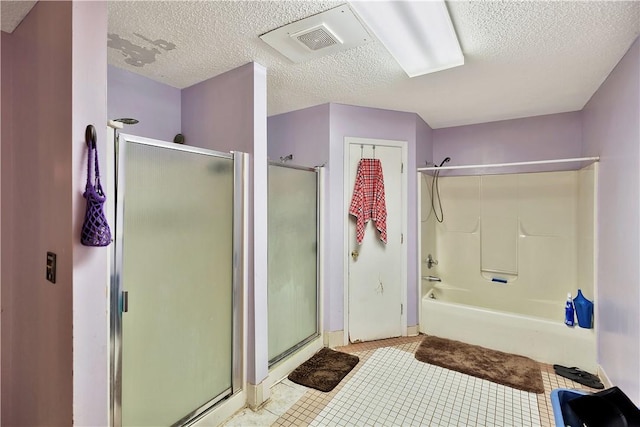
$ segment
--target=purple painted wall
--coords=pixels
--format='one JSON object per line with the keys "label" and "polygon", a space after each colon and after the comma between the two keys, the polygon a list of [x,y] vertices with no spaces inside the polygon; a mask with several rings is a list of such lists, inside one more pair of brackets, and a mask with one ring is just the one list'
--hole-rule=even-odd
{"label": "purple painted wall", "polygon": [[248,302],[249,307],[247,355],[247,377],[250,384],[260,384],[268,375],[267,316],[267,200],[267,144],[266,69],[259,64],[250,63],[182,90],[182,127],[186,144],[224,152],[241,151],[251,154],[249,201],[249,220],[248,240],[250,248],[247,261],[249,265]]}
{"label": "purple painted wall", "polygon": [[[79,245],[79,233],[85,206],[81,195],[84,189],[86,168],[85,126],[91,122],[97,126],[100,147],[104,148],[106,113],[106,49],[107,13],[106,2],[38,2],[12,35],[2,33],[2,114],[5,125],[2,130],[2,354],[2,425],[108,425],[107,336],[107,264],[106,249],[86,248]],[[55,284],[45,281],[44,268],[47,250],[57,253],[57,275]]]}
{"label": "purple painted wall", "polygon": [[126,125],[121,132],[166,141],[173,141],[174,136],[181,132],[181,90],[155,81],[126,70],[112,66],[108,66],[107,79],[107,113],[109,119],[124,118],[135,118],[139,120],[138,124],[131,126]]}
{"label": "purple painted wall", "polygon": [[425,167],[427,162],[433,162],[433,131],[426,122],[423,121],[420,117],[416,115],[416,150],[415,167],[418,168]]}
{"label": "purple painted wall", "polygon": [[[485,164],[582,157],[582,132],[580,111],[557,114],[447,128],[433,130],[433,159],[438,164],[446,157],[451,157],[450,165]],[[522,171],[517,168],[493,169],[500,173]],[[563,167],[550,165],[544,170],[557,170]],[[446,174],[454,175],[453,171]]]}
{"label": "purple painted wall", "polygon": [[274,116],[268,117],[268,158],[273,161],[279,161],[280,157],[293,154],[292,164],[311,167],[327,163],[329,159],[329,104],[321,105]]}
{"label": "purple painted wall", "polygon": [[640,405],[640,270],[638,262],[640,255],[640,39],[636,39],[633,45],[584,108],[583,115],[584,154],[600,156],[598,195],[598,270],[595,320],[597,329],[599,364],[614,384],[619,386],[636,404]]}
{"label": "purple painted wall", "polygon": [[185,137],[186,144],[225,152],[237,150],[253,154],[254,146],[254,131],[253,127],[254,113],[253,95],[254,91],[253,81],[254,69],[254,64],[250,63],[243,66],[182,90],[182,132]]}
{"label": "purple painted wall", "polygon": [[[72,237],[73,265],[73,422],[75,426],[108,426],[109,416],[109,386],[108,369],[109,355],[108,348],[109,278],[108,248],[85,247],[80,244],[80,237],[86,204],[83,194],[86,181],[86,156],[85,131],[87,124],[95,124],[98,137],[98,147],[102,163],[105,164],[107,107],[107,49],[106,42],[108,9],[106,1],[86,2],[75,0],[72,4],[72,108],[71,139],[65,142],[71,145],[72,163],[64,168],[72,172],[72,181],[63,191],[72,197],[71,229],[64,232],[67,238]],[[44,220],[49,226],[52,222],[45,212]],[[38,259],[40,270],[43,262],[41,254]],[[110,179],[103,171],[103,179]],[[56,168],[53,178],[59,173]],[[53,100],[53,105],[57,106],[57,100]]]}
{"label": "purple painted wall", "polygon": [[[12,124],[7,136],[3,128],[3,191],[3,255],[11,254],[12,258],[3,260],[3,265],[11,268],[2,271],[2,425],[71,425],[73,409],[72,371],[73,367],[72,342],[72,280],[71,225],[72,217],[71,190],[72,171],[71,158],[72,120],[71,3],[39,2],[12,34],[2,34],[3,54],[6,46],[11,53],[3,58],[3,90],[5,73],[9,75],[11,90],[2,92],[4,121]],[[57,284],[50,284],[44,277],[44,264],[47,250],[58,253]]]}
{"label": "purple painted wall", "polygon": [[408,284],[407,295],[408,301],[407,324],[412,327],[417,324],[417,235],[416,180],[415,165],[431,161],[432,147],[432,129],[414,113],[400,112],[336,104],[324,104],[318,106],[270,117],[268,121],[269,139],[268,155],[273,159],[290,154],[294,155],[293,163],[308,166],[326,164],[324,211],[326,215],[324,227],[325,248],[324,253],[324,331],[341,331],[344,326],[344,222],[346,218],[343,209],[344,140],[345,136],[379,139],[402,140],[408,142],[408,157],[413,168],[408,169],[408,265],[407,274]]}
{"label": "purple painted wall", "polygon": [[8,286],[13,279],[13,254],[11,229],[13,220],[12,202],[13,198],[12,165],[12,141],[13,110],[12,106],[14,97],[12,79],[13,43],[10,35],[4,32],[0,32],[0,49],[1,59],[0,63],[1,93],[1,111],[0,168],[0,301],[2,309],[0,315],[0,338],[1,342],[0,347],[1,352],[0,361],[0,425],[14,418],[13,411],[8,411],[7,406],[11,404],[10,396],[15,381],[11,373],[11,365],[8,361],[13,357],[7,349],[11,343],[10,332],[13,328],[12,313],[3,309],[11,299],[12,286]]}
{"label": "purple painted wall", "polygon": [[[345,137],[356,137],[408,141],[408,159],[416,159],[416,140],[417,134],[416,114],[336,104],[330,104],[330,157],[328,167],[327,210],[326,224],[330,236],[327,242],[328,254],[326,261],[327,269],[325,280],[325,311],[325,331],[343,331],[344,323],[344,224],[346,214],[343,208],[344,175],[343,170]],[[408,301],[407,326],[417,325],[417,235],[416,231],[417,217],[416,188],[417,182],[415,168],[408,168],[408,244],[407,278],[408,282],[407,295]],[[428,131],[422,126],[422,136],[426,137]]]}

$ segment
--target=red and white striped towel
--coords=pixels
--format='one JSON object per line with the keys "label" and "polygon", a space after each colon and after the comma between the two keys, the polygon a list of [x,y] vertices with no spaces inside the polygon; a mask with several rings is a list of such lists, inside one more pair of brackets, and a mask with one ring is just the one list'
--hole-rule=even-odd
{"label": "red and white striped towel", "polygon": [[367,222],[372,218],[375,222],[376,227],[380,234],[380,238],[385,244],[387,241],[387,235],[386,224],[387,212],[386,208],[382,165],[380,159],[361,159],[359,162],[349,213],[356,218],[356,237],[358,244],[361,244],[363,239]]}

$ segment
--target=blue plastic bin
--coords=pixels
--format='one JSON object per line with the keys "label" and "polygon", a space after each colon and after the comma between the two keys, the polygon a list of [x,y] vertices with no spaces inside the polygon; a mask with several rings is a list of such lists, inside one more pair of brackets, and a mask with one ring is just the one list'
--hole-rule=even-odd
{"label": "blue plastic bin", "polygon": [[551,400],[554,416],[555,423],[556,427],[564,427],[568,426],[575,427],[582,427],[582,423],[571,409],[568,404],[569,401],[577,397],[588,394],[589,393],[580,390],[564,389],[561,388],[552,390],[550,398]]}

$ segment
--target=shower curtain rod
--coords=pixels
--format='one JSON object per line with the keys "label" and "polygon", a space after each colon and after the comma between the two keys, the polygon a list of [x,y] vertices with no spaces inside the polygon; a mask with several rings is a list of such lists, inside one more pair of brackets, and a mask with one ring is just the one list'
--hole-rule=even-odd
{"label": "shower curtain rod", "polygon": [[503,167],[516,166],[537,165],[574,162],[595,162],[599,161],[599,157],[594,157],[571,158],[563,159],[556,159],[532,161],[517,162],[492,164],[462,165],[444,166],[440,167],[434,166],[420,168],[416,168],[418,172],[431,171],[466,169],[498,168]]}

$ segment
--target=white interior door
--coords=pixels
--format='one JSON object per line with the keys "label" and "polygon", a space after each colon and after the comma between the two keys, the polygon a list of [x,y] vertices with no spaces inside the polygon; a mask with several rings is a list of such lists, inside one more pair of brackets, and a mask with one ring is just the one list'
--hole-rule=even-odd
{"label": "white interior door", "polygon": [[356,218],[345,211],[348,218],[347,248],[348,268],[348,314],[347,321],[350,342],[367,341],[404,335],[404,301],[406,297],[406,253],[403,236],[406,211],[403,207],[406,201],[403,167],[403,142],[354,138],[347,138],[348,168],[348,177],[345,181],[345,203],[348,209],[352,196],[359,162],[361,158],[375,158],[381,160],[383,173],[387,214],[387,244],[383,242],[373,220],[367,222],[363,240],[359,245],[356,238]]}

